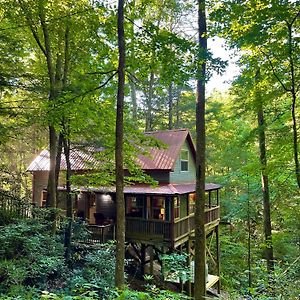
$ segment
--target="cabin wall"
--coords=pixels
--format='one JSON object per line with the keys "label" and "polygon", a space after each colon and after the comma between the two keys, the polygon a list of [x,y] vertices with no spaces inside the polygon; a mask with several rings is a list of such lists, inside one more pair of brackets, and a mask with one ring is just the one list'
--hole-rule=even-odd
{"label": "cabin wall", "polygon": [[96,211],[97,213],[101,213],[105,219],[111,219],[115,220],[116,214],[116,204],[113,200],[113,199],[110,195],[96,194]]}
{"label": "cabin wall", "polygon": [[195,161],[192,154],[191,149],[187,141],[186,141],[181,149],[184,149],[189,151],[189,166],[188,171],[181,171],[181,167],[180,152],[178,158],[175,164],[174,171],[170,173],[170,183],[181,183],[194,182],[196,179],[196,172]]}
{"label": "cabin wall", "polygon": [[[37,206],[41,206],[42,204],[43,194],[43,190],[47,188],[49,172],[47,171],[34,171],[33,173],[32,186],[32,202],[36,204]],[[59,186],[64,185],[65,182],[64,177],[64,173],[62,173],[59,178]]]}
{"label": "cabin wall", "polygon": [[43,198],[42,191],[47,187],[48,179],[48,171],[36,171],[33,173],[32,188],[32,202],[36,204],[37,206],[41,206],[42,204],[42,196]]}
{"label": "cabin wall", "polygon": [[170,181],[170,173],[168,171],[162,172],[164,171],[147,171],[146,174],[151,176],[152,178],[160,183],[169,183]]}

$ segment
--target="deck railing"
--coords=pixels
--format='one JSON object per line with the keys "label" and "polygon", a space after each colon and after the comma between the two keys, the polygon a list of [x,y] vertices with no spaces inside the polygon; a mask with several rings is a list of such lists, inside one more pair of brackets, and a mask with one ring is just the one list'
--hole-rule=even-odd
{"label": "deck railing", "polygon": [[32,217],[33,209],[34,208],[34,204],[27,201],[23,199],[14,198],[14,197],[5,193],[5,194],[0,193],[0,210],[10,213],[20,218],[27,218]]}
{"label": "deck railing", "polygon": [[[182,218],[174,221],[174,223],[160,220],[147,220],[140,218],[134,218],[126,217],[126,236],[127,238],[150,239],[159,239],[167,241],[174,241],[186,235],[195,229],[195,223],[194,214]],[[214,206],[216,207],[207,208],[205,212],[205,224],[209,224],[213,222],[218,220],[220,216],[220,206]]]}
{"label": "deck railing", "polygon": [[[188,216],[178,220],[175,220],[174,225],[174,234],[172,238],[172,240],[174,240],[178,239],[183,236],[195,229],[195,221],[194,214],[189,216]],[[207,225],[215,221],[217,221],[220,217],[220,207],[218,206],[213,206],[215,207],[206,208],[205,211],[205,224]]]}
{"label": "deck railing", "polygon": [[205,211],[205,224],[208,224],[213,222],[219,219],[220,217],[220,206],[213,206],[215,207],[207,208]]}
{"label": "deck railing", "polygon": [[90,237],[85,240],[85,242],[90,243],[98,242],[99,243],[104,243],[110,240],[114,240],[115,238],[115,224],[108,224],[106,225],[88,225],[88,230],[90,233]]}
{"label": "deck railing", "polygon": [[146,238],[150,238],[157,239],[155,238],[164,239],[170,239],[171,233],[171,222],[169,222],[161,220],[148,220],[140,218],[126,217],[126,237],[129,238],[142,238],[140,239]]}

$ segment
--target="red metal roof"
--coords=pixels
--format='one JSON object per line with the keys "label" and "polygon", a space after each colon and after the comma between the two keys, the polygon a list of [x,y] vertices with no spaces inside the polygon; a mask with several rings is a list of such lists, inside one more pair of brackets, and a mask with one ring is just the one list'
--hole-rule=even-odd
{"label": "red metal roof", "polygon": [[[79,171],[82,170],[91,170],[95,164],[100,164],[93,156],[94,151],[100,151],[100,149],[95,150],[94,148],[89,147],[84,151],[77,149],[72,149],[70,152],[70,157],[71,169]],[[43,150],[31,163],[27,169],[27,171],[49,171],[50,163],[50,155],[48,150]],[[66,162],[65,155],[62,154],[61,159],[61,170],[66,170],[67,166],[66,167]]]}
{"label": "red metal roof", "polygon": [[[195,192],[196,187],[195,183],[186,183],[184,184],[160,184],[157,186],[153,186],[142,184],[138,184],[130,186],[124,186],[124,194],[137,194],[160,195],[170,195],[183,194]],[[81,191],[89,191],[103,193],[115,193],[115,187],[100,187],[98,188],[80,188]],[[220,185],[211,183],[207,183],[205,186],[205,190],[208,191],[217,190],[223,187]]]}
{"label": "red metal roof", "polygon": [[[161,149],[153,147],[149,149],[149,156],[139,155],[137,159],[137,162],[143,170],[173,170],[181,148],[186,139],[189,144],[195,159],[195,148],[190,134],[187,129],[178,129],[176,130],[157,131],[151,132],[147,132],[144,134],[153,137],[159,140],[165,144],[166,148]],[[102,151],[99,149],[95,149],[90,147],[84,151],[77,149],[72,149],[70,152],[71,164],[72,170],[78,171],[81,170],[88,170],[93,169],[92,166],[97,164],[97,160],[92,156],[93,152]],[[31,163],[27,169],[27,171],[33,172],[34,171],[49,171],[49,150],[43,150]],[[66,170],[66,165],[65,156],[62,154],[61,166],[61,170]]]}
{"label": "red metal roof", "polygon": [[191,148],[191,150],[195,159],[195,148],[190,134],[187,129],[179,129],[175,130],[169,130],[161,131],[147,132],[144,134],[156,138],[168,146],[164,149],[154,148],[149,149],[149,156],[139,155],[136,162],[140,165],[143,170],[173,170],[180,151],[186,139]]}

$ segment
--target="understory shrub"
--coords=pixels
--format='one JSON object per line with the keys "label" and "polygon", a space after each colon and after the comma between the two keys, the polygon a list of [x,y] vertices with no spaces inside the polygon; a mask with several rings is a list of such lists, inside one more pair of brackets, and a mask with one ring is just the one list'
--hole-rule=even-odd
{"label": "understory shrub", "polygon": [[74,255],[77,259],[72,273],[67,282],[70,294],[75,296],[93,292],[98,298],[96,299],[108,299],[110,292],[114,287],[115,254],[115,245],[112,243],[107,243],[97,247],[97,249],[91,249],[87,252],[85,251],[75,252]]}
{"label": "understory shrub", "polygon": [[1,227],[0,234],[0,243],[1,247],[0,256],[0,292],[6,292],[15,286],[34,286],[42,288],[52,280],[62,276],[66,270],[64,259],[64,248],[58,236],[50,234],[48,225],[35,220],[20,220],[14,224],[10,224]]}

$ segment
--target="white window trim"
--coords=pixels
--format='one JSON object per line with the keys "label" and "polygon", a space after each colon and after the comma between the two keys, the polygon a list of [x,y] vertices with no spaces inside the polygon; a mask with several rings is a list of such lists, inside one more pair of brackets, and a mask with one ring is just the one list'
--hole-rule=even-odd
{"label": "white window trim", "polygon": [[[189,172],[189,151],[186,149],[181,149],[180,154],[180,171],[185,173],[188,172]],[[181,155],[182,151],[186,151],[187,153],[187,159],[188,160],[182,159]],[[183,162],[187,162],[187,170],[182,170],[182,163],[181,165],[182,160]]]}

